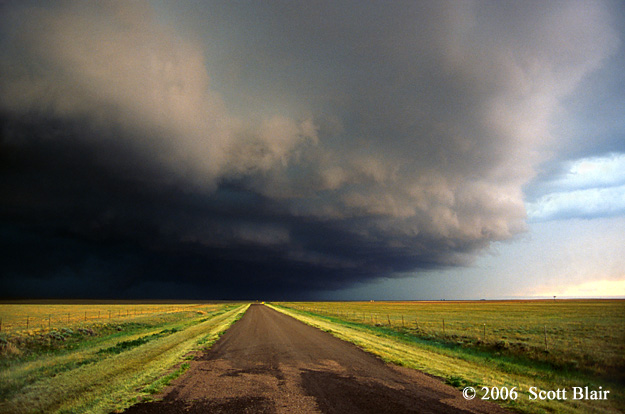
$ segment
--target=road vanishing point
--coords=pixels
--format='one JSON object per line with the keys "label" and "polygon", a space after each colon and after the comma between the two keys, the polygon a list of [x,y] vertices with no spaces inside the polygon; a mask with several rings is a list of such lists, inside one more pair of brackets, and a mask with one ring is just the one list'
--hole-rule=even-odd
{"label": "road vanishing point", "polygon": [[342,414],[361,413],[509,413],[498,405],[477,399],[468,401],[463,398],[461,392],[438,379],[415,370],[391,365],[353,345],[261,304],[253,304],[241,319],[232,326],[212,347],[193,361],[188,371],[165,390],[163,400],[137,404],[126,410],[125,414],[216,413],[338,413]]}

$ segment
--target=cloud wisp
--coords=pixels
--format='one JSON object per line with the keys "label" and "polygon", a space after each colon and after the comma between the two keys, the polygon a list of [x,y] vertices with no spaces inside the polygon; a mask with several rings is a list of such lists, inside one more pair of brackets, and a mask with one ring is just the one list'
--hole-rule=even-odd
{"label": "cloud wisp", "polygon": [[528,214],[530,219],[534,221],[540,221],[556,219],[583,218],[588,219],[621,215],[625,213],[625,154],[611,154],[604,157],[594,157],[581,159],[569,164],[569,168],[566,173],[542,185],[544,194],[535,201],[528,204]]}
{"label": "cloud wisp", "polygon": [[566,2],[527,4],[438,3],[349,5],[345,3],[204,4],[204,12],[221,18],[190,37],[185,27],[201,27],[200,18],[177,21],[175,15],[142,2],[103,2],[6,6],[3,15],[5,38],[1,45],[0,109],[2,118],[0,218],[5,269],[2,282],[8,295],[23,295],[27,286],[54,294],[53,284],[83,286],[82,293],[98,285],[100,296],[182,295],[211,297],[295,294],[331,289],[421,269],[467,264],[493,241],[508,239],[525,230],[524,186],[536,175],[536,167],[548,158],[543,150],[558,134],[550,122],[566,96],[616,52],[619,41],[608,3]]}

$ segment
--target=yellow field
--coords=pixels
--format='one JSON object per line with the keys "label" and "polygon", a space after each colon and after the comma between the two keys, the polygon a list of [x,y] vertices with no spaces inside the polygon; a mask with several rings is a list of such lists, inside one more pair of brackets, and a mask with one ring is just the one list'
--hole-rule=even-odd
{"label": "yellow field", "polygon": [[500,352],[527,356],[538,360],[557,363],[572,369],[580,368],[591,371],[598,375],[617,374],[625,369],[625,300],[536,300],[532,301],[436,301],[402,302],[307,302],[282,303],[291,308],[333,317],[349,322],[395,329],[421,338],[438,340],[468,347],[490,348]]}
{"label": "yellow field", "polygon": [[[444,379],[447,383],[461,389],[472,386],[477,392],[477,398],[485,398],[487,389],[516,389],[519,398],[493,400],[498,403],[517,412],[532,414],[556,413],[587,414],[622,413],[625,406],[625,301],[584,300],[580,301],[418,302],[309,302],[273,303],[272,307],[381,357],[385,361],[416,369]],[[610,398],[599,401],[590,399],[566,400],[532,400],[531,387],[540,390],[584,388],[610,390]],[[545,346],[545,326],[547,342]]]}
{"label": "yellow field", "polygon": [[[103,414],[122,410],[140,399],[148,399],[176,376],[185,371],[190,353],[209,347],[226,329],[244,313],[248,305],[242,304],[110,304],[37,305],[2,305],[2,315],[20,321],[26,316],[43,321],[43,328],[35,328],[33,332],[23,330],[0,333],[0,413],[14,414],[39,412],[54,413],[82,413]],[[46,325],[51,314],[51,330]],[[110,310],[112,323],[107,323]],[[59,321],[55,327],[55,316]]]}
{"label": "yellow field", "polygon": [[25,333],[24,331],[39,332],[62,327],[72,328],[84,324],[128,321],[160,314],[188,311],[200,307],[205,311],[210,311],[218,308],[218,305],[195,304],[151,304],[110,302],[102,304],[89,303],[75,304],[0,304],[0,332],[9,334],[14,333]]}

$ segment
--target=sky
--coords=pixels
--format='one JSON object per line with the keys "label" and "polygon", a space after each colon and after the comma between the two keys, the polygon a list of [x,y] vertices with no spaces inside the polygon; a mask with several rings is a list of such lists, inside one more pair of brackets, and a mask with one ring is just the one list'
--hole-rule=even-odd
{"label": "sky", "polygon": [[140,298],[297,300],[318,299],[485,299],[527,297],[592,297],[625,296],[625,73],[625,6],[619,1],[240,1],[4,1],[0,11],[0,298]]}

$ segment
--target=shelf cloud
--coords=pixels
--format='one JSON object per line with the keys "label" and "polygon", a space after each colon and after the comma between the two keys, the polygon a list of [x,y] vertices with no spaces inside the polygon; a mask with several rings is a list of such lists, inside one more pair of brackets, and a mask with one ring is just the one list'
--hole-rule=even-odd
{"label": "shelf cloud", "polygon": [[3,273],[0,285],[7,296],[186,297],[247,297],[254,295],[303,297],[321,289],[337,289],[383,277],[397,277],[411,271],[468,264],[493,241],[508,240],[526,229],[524,190],[560,138],[553,121],[568,96],[620,48],[620,40],[609,2],[507,2],[488,4],[477,2],[359,3],[311,2],[180,4],[180,10],[160,8],[147,2],[96,2],[65,2],[2,6],[0,105],[2,136],[0,143],[0,215]]}

